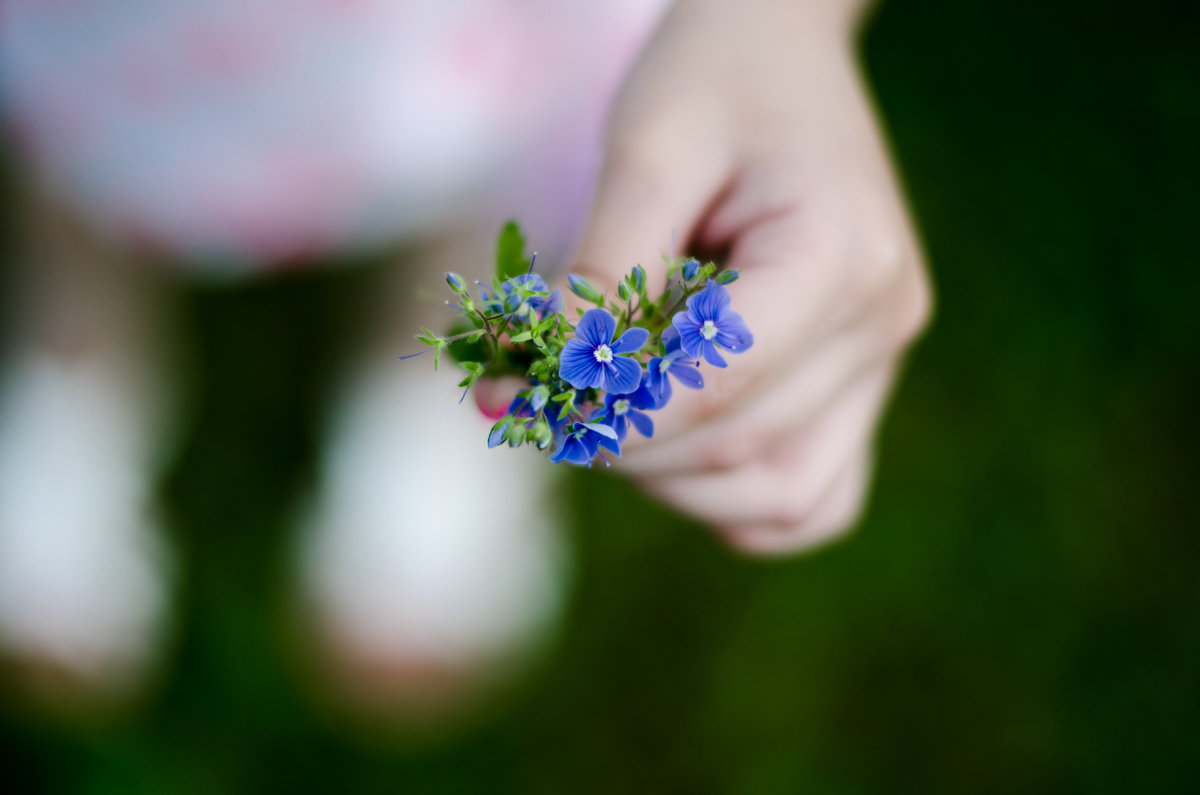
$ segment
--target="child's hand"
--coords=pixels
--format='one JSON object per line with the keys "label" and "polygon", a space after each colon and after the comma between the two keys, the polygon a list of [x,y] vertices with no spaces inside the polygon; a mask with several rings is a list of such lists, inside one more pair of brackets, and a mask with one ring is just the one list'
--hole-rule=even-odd
{"label": "child's hand", "polygon": [[792,552],[846,530],[859,516],[870,474],[873,431],[904,352],[928,321],[931,299],[920,252],[853,58],[855,2],[680,0],[667,17],[619,96],[591,222],[572,269],[601,285],[614,284],[636,262],[647,268],[650,285],[663,283],[663,240],[674,229],[680,253],[725,252],[726,266],[741,269],[741,278],[731,289],[735,304],[755,335],[756,345],[723,370],[704,366],[705,390],[676,390],[672,404],[654,418],[659,430],[652,441],[631,441],[619,465],[654,495],[716,526],[733,545],[755,552]]}

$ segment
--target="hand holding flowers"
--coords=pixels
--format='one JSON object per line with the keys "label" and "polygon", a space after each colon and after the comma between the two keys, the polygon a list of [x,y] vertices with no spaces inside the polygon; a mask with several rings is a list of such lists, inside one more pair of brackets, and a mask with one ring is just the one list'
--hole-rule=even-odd
{"label": "hand holding flowers", "polygon": [[[702,265],[695,259],[668,261],[665,290],[653,300],[648,293],[644,269],[639,264],[618,283],[616,300],[608,298],[586,279],[574,275],[567,280],[573,293],[596,306],[579,314],[574,326],[562,311],[562,295],[532,271],[533,261],[523,259],[524,240],[517,225],[509,223],[499,237],[496,276],[490,288],[483,284],[476,298],[459,275],[447,274],[447,282],[458,298],[454,305],[473,328],[446,338],[425,328],[417,339],[435,350],[435,367],[442,351],[449,347],[468,374],[460,384],[468,391],[480,378],[516,374],[529,381],[489,433],[488,446],[533,444],[540,449],[554,448],[550,460],[590,466],[596,456],[619,455],[630,424],[649,439],[655,427],[647,412],[662,409],[671,399],[670,374],[690,389],[703,388],[698,359],[720,368],[728,366],[720,352],[740,353],[753,346],[753,336],[740,315],[730,309],[731,299],[724,285],[737,280],[737,271],[718,271],[713,263]],[[453,351],[458,340],[469,344]]]}

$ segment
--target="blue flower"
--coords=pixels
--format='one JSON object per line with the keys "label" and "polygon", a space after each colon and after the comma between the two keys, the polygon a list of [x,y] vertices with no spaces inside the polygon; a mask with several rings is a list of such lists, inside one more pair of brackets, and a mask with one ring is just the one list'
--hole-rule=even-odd
{"label": "blue flower", "polygon": [[724,287],[710,280],[704,290],[689,297],[686,303],[687,309],[674,315],[672,323],[680,335],[681,348],[690,357],[697,358],[701,356],[712,365],[723,368],[728,365],[718,351],[723,349],[733,353],[740,353],[753,346],[754,338],[741,316],[729,309],[730,297]]}
{"label": "blue flower", "polygon": [[592,422],[601,422],[613,428],[619,442],[623,442],[628,435],[628,425],[632,424],[645,438],[653,438],[654,426],[652,419],[643,411],[656,409],[661,406],[647,388],[645,374],[643,374],[642,383],[636,391],[628,395],[606,394],[603,406],[592,415]]}
{"label": "blue flower", "polygon": [[[481,294],[481,300],[484,306],[490,313],[521,317],[527,317],[531,311],[541,316],[562,310],[563,303],[561,291],[557,289],[551,291],[541,275],[530,273],[510,278],[501,284],[499,295],[485,289]],[[529,293],[541,293],[545,295],[529,295]]]}
{"label": "blue flower", "polygon": [[668,403],[672,395],[672,387],[668,373],[686,387],[693,389],[703,388],[704,384],[703,378],[695,362],[681,347],[681,335],[672,325],[663,331],[661,339],[665,347],[664,356],[652,358],[647,364],[645,386],[656,402],[655,408],[661,408]]}
{"label": "blue flower", "polygon": [[550,457],[553,462],[565,461],[572,464],[589,467],[599,448],[603,447],[620,456],[619,445],[615,431],[608,425],[592,422],[574,422],[566,431],[558,447]]}
{"label": "blue flower", "polygon": [[630,328],[617,340],[612,339],[618,323],[607,310],[596,308],[588,311],[578,323],[575,334],[562,349],[559,367],[560,376],[577,390],[595,387],[614,394],[626,394],[635,391],[640,384],[641,366],[637,360],[626,355],[637,352],[648,340],[649,334],[647,330],[637,327]]}

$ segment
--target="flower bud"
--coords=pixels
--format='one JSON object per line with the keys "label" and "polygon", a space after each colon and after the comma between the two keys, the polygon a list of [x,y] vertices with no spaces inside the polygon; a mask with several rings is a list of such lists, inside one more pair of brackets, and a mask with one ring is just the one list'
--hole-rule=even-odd
{"label": "flower bud", "polygon": [[506,415],[494,424],[489,434],[487,443],[489,448],[494,448],[502,444],[510,423],[512,419],[512,415]]}
{"label": "flower bud", "polygon": [[736,269],[730,269],[732,270],[719,271],[713,278],[718,284],[725,285],[729,284],[737,280],[740,275],[740,271]]}
{"label": "flower bud", "polygon": [[567,279],[571,291],[581,298],[599,305],[603,304],[603,297],[599,291],[588,281],[582,277],[572,274],[568,274]]}
{"label": "flower bud", "polygon": [[682,269],[682,274],[685,281],[689,281],[695,278],[699,270],[700,264],[696,259],[692,258],[685,262]]}
{"label": "flower bud", "polygon": [[635,265],[632,271],[633,283],[635,290],[640,293],[644,289],[645,283],[645,272],[641,265]]}
{"label": "flower bud", "polygon": [[631,297],[631,293],[627,279],[622,279],[618,286],[618,295],[621,301],[629,301]]}
{"label": "flower bud", "polygon": [[548,423],[544,421],[534,422],[527,432],[527,441],[533,442],[539,449],[544,450],[553,441],[553,433]]}
{"label": "flower bud", "polygon": [[449,271],[446,275],[446,280],[449,286],[456,292],[460,293],[465,293],[467,289],[466,285],[462,277],[457,274]]}

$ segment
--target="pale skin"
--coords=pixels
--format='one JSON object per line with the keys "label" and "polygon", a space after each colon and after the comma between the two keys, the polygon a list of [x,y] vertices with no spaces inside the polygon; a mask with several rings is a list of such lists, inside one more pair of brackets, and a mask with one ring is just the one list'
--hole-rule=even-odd
{"label": "pale skin", "polygon": [[654,415],[657,431],[652,441],[631,435],[616,466],[652,495],[712,525],[733,546],[753,554],[792,553],[830,540],[856,524],[871,475],[873,434],[905,352],[928,322],[932,298],[920,250],[856,61],[855,42],[862,3],[843,0],[749,0],[680,0],[668,14],[619,95],[610,124],[606,158],[586,232],[570,269],[601,285],[613,285],[637,262],[647,268],[649,285],[662,284],[665,270],[660,254],[673,231],[679,250],[725,251],[725,266],[740,269],[742,278],[730,287],[733,303],[755,333],[756,345],[744,354],[729,357],[727,370],[704,366],[705,390],[676,389],[670,406]]}

